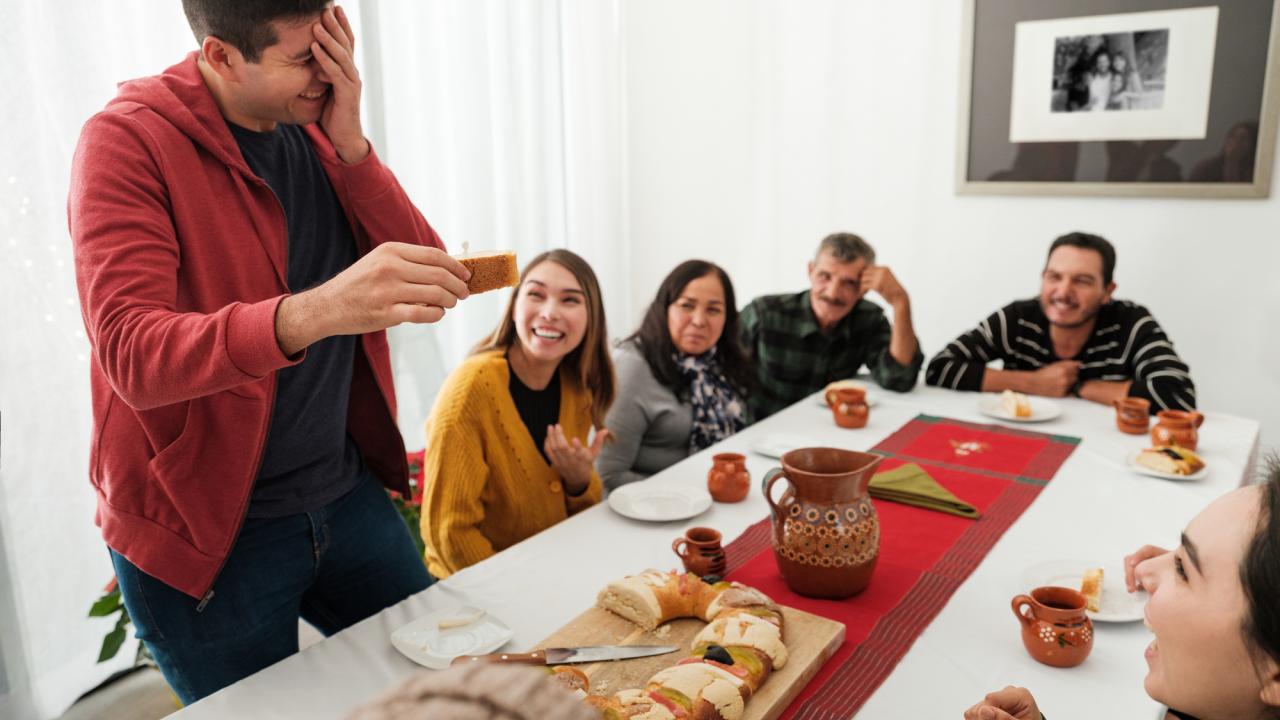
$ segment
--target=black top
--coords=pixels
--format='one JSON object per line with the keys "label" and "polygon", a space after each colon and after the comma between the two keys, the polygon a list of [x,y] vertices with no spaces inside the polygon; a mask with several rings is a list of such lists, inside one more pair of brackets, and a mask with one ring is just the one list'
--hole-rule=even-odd
{"label": "black top", "polygon": [[550,463],[544,448],[548,426],[560,423],[561,384],[558,370],[554,373],[550,382],[546,388],[541,390],[533,390],[523,383],[511,368],[508,360],[509,370],[509,391],[521,418],[535,445],[546,461]]}
{"label": "black top", "polygon": [[[276,517],[314,510],[342,496],[360,481],[361,460],[358,449],[345,430],[357,336],[335,336],[310,345],[303,363],[278,370],[276,395],[265,449],[248,511],[248,517]],[[315,152],[301,128],[280,123],[273,131],[258,133],[228,123],[248,166],[267,184],[280,203],[288,233],[287,278],[290,291],[300,292],[326,281],[355,262],[358,254],[353,232]]]}
{"label": "black top", "polygon": [[1053,351],[1049,323],[1037,298],[1014,302],[995,312],[973,329],[955,339],[930,361],[925,373],[927,384],[961,390],[980,391],[985,368],[990,361],[1001,360],[1005,370],[1034,370],[1062,359],[1074,359],[1080,361],[1079,380],[1132,381],[1128,395],[1149,400],[1152,412],[1164,409],[1193,410],[1196,404],[1195,389],[1187,366],[1177,354],[1171,341],[1147,309],[1130,301],[1116,300],[1102,306],[1097,316],[1093,332],[1076,358],[1058,358]]}

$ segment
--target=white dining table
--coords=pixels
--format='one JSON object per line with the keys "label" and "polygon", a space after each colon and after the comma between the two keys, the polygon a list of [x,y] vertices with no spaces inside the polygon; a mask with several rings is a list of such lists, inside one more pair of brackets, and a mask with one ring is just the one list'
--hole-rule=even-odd
{"label": "white dining table", "polygon": [[[1119,433],[1113,409],[1077,399],[1063,399],[1059,418],[1020,428],[1081,438],[1078,446],[1024,514],[1006,532],[857,714],[862,718],[957,718],[987,692],[1012,684],[1031,688],[1048,718],[1156,718],[1161,708],[1143,692],[1144,650],[1151,638],[1141,622],[1096,623],[1094,650],[1078,668],[1056,669],[1033,662],[1021,644],[1019,624],[1009,607],[1012,597],[1027,590],[1027,570],[1047,561],[1074,560],[1119,567],[1121,557],[1147,543],[1173,547],[1187,521],[1214,498],[1249,481],[1258,450],[1259,422],[1209,410],[1201,430],[1199,451],[1210,470],[1204,480],[1178,482],[1135,474],[1125,458],[1148,444],[1149,438]],[[841,430],[814,395],[645,481],[704,487],[713,452],[744,452],[753,481],[752,493],[742,503],[714,504],[702,515],[675,522],[641,522],[620,516],[602,502],[359,623],[181,710],[175,718],[340,718],[421,668],[395,650],[388,637],[398,628],[430,612],[466,605],[480,607],[507,623],[515,633],[505,649],[526,650],[591,606],[599,589],[612,579],[649,568],[669,569],[680,566],[670,542],[691,526],[710,526],[723,532],[725,545],[769,513],[758,482],[778,461],[751,451],[752,446],[798,439],[814,445],[866,450],[919,414],[1014,426],[979,414],[980,395],[920,387],[904,395],[871,387],[874,403],[866,428]]]}

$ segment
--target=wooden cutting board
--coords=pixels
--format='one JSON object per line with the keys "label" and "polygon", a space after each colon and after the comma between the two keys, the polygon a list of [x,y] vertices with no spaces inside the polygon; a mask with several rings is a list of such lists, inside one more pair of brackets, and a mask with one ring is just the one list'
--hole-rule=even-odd
{"label": "wooden cutting board", "polygon": [[[653,674],[689,656],[693,638],[707,623],[693,619],[678,619],[647,633],[629,621],[606,610],[593,606],[538,644],[535,649],[592,645],[674,645],[682,649],[669,654],[621,661],[576,665],[589,677],[591,694],[610,695],[624,689],[642,687]],[[784,638],[790,657],[782,669],[774,671],[760,689],[746,704],[745,720],[776,720],[844,641],[845,629],[844,624],[788,607],[783,607]]]}

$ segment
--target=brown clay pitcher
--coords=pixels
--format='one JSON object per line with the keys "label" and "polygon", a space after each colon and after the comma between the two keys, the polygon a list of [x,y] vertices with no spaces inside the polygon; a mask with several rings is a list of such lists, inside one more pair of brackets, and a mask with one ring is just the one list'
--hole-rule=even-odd
{"label": "brown clay pitcher", "polygon": [[1157,446],[1177,445],[1186,449],[1195,451],[1198,441],[1198,435],[1197,428],[1204,422],[1204,417],[1201,413],[1193,411],[1164,410],[1157,413],[1157,424],[1152,428],[1151,435],[1153,444]]}
{"label": "brown clay pitcher", "polygon": [[865,390],[860,388],[843,387],[834,391],[835,402],[831,404],[834,420],[839,427],[850,429],[862,428],[866,426],[869,414],[869,408],[865,400]]}
{"label": "brown clay pitcher", "polygon": [[1086,599],[1078,591],[1063,587],[1046,586],[1034,589],[1030,593],[1016,596],[1011,601],[1013,612],[1020,622],[1023,644],[1033,659],[1047,665],[1064,668],[1078,665],[1084,661],[1091,651],[1093,643],[1093,625],[1086,613]]}
{"label": "brown clay pitcher", "polygon": [[673,540],[672,549],[681,559],[686,570],[699,576],[716,575],[723,575],[725,571],[726,556],[721,544],[721,533],[711,528],[703,527],[689,528],[685,535]]}
{"label": "brown clay pitcher", "polygon": [[746,459],[744,455],[736,453],[721,453],[713,456],[713,465],[708,474],[708,490],[714,501],[730,503],[744,500],[749,492],[750,475],[745,465]]}
{"label": "brown clay pitcher", "polygon": [[[785,453],[781,459],[782,468],[770,471],[762,481],[765,497],[771,509],[772,543],[778,568],[786,584],[799,595],[824,598],[846,598],[861,592],[869,583],[878,557],[880,530],[877,514],[867,491],[870,479],[883,458],[877,455],[831,448],[802,448]],[[777,502],[772,497],[773,484],[785,480],[788,486]]]}
{"label": "brown clay pitcher", "polygon": [[1114,401],[1117,428],[1123,432],[1130,434],[1139,435],[1145,434],[1149,430],[1150,408],[1150,402],[1144,398],[1126,397]]}

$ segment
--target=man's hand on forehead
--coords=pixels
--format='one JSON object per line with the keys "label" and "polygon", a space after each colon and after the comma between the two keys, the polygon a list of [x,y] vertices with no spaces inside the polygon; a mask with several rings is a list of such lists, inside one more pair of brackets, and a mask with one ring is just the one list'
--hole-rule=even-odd
{"label": "man's hand on forehead", "polygon": [[331,83],[332,93],[321,115],[320,124],[333,143],[336,151],[343,161],[352,164],[359,162],[369,154],[371,148],[364,136],[360,118],[361,79],[354,61],[354,34],[344,9],[338,5],[325,10],[313,27],[314,41],[311,46],[316,59]]}

